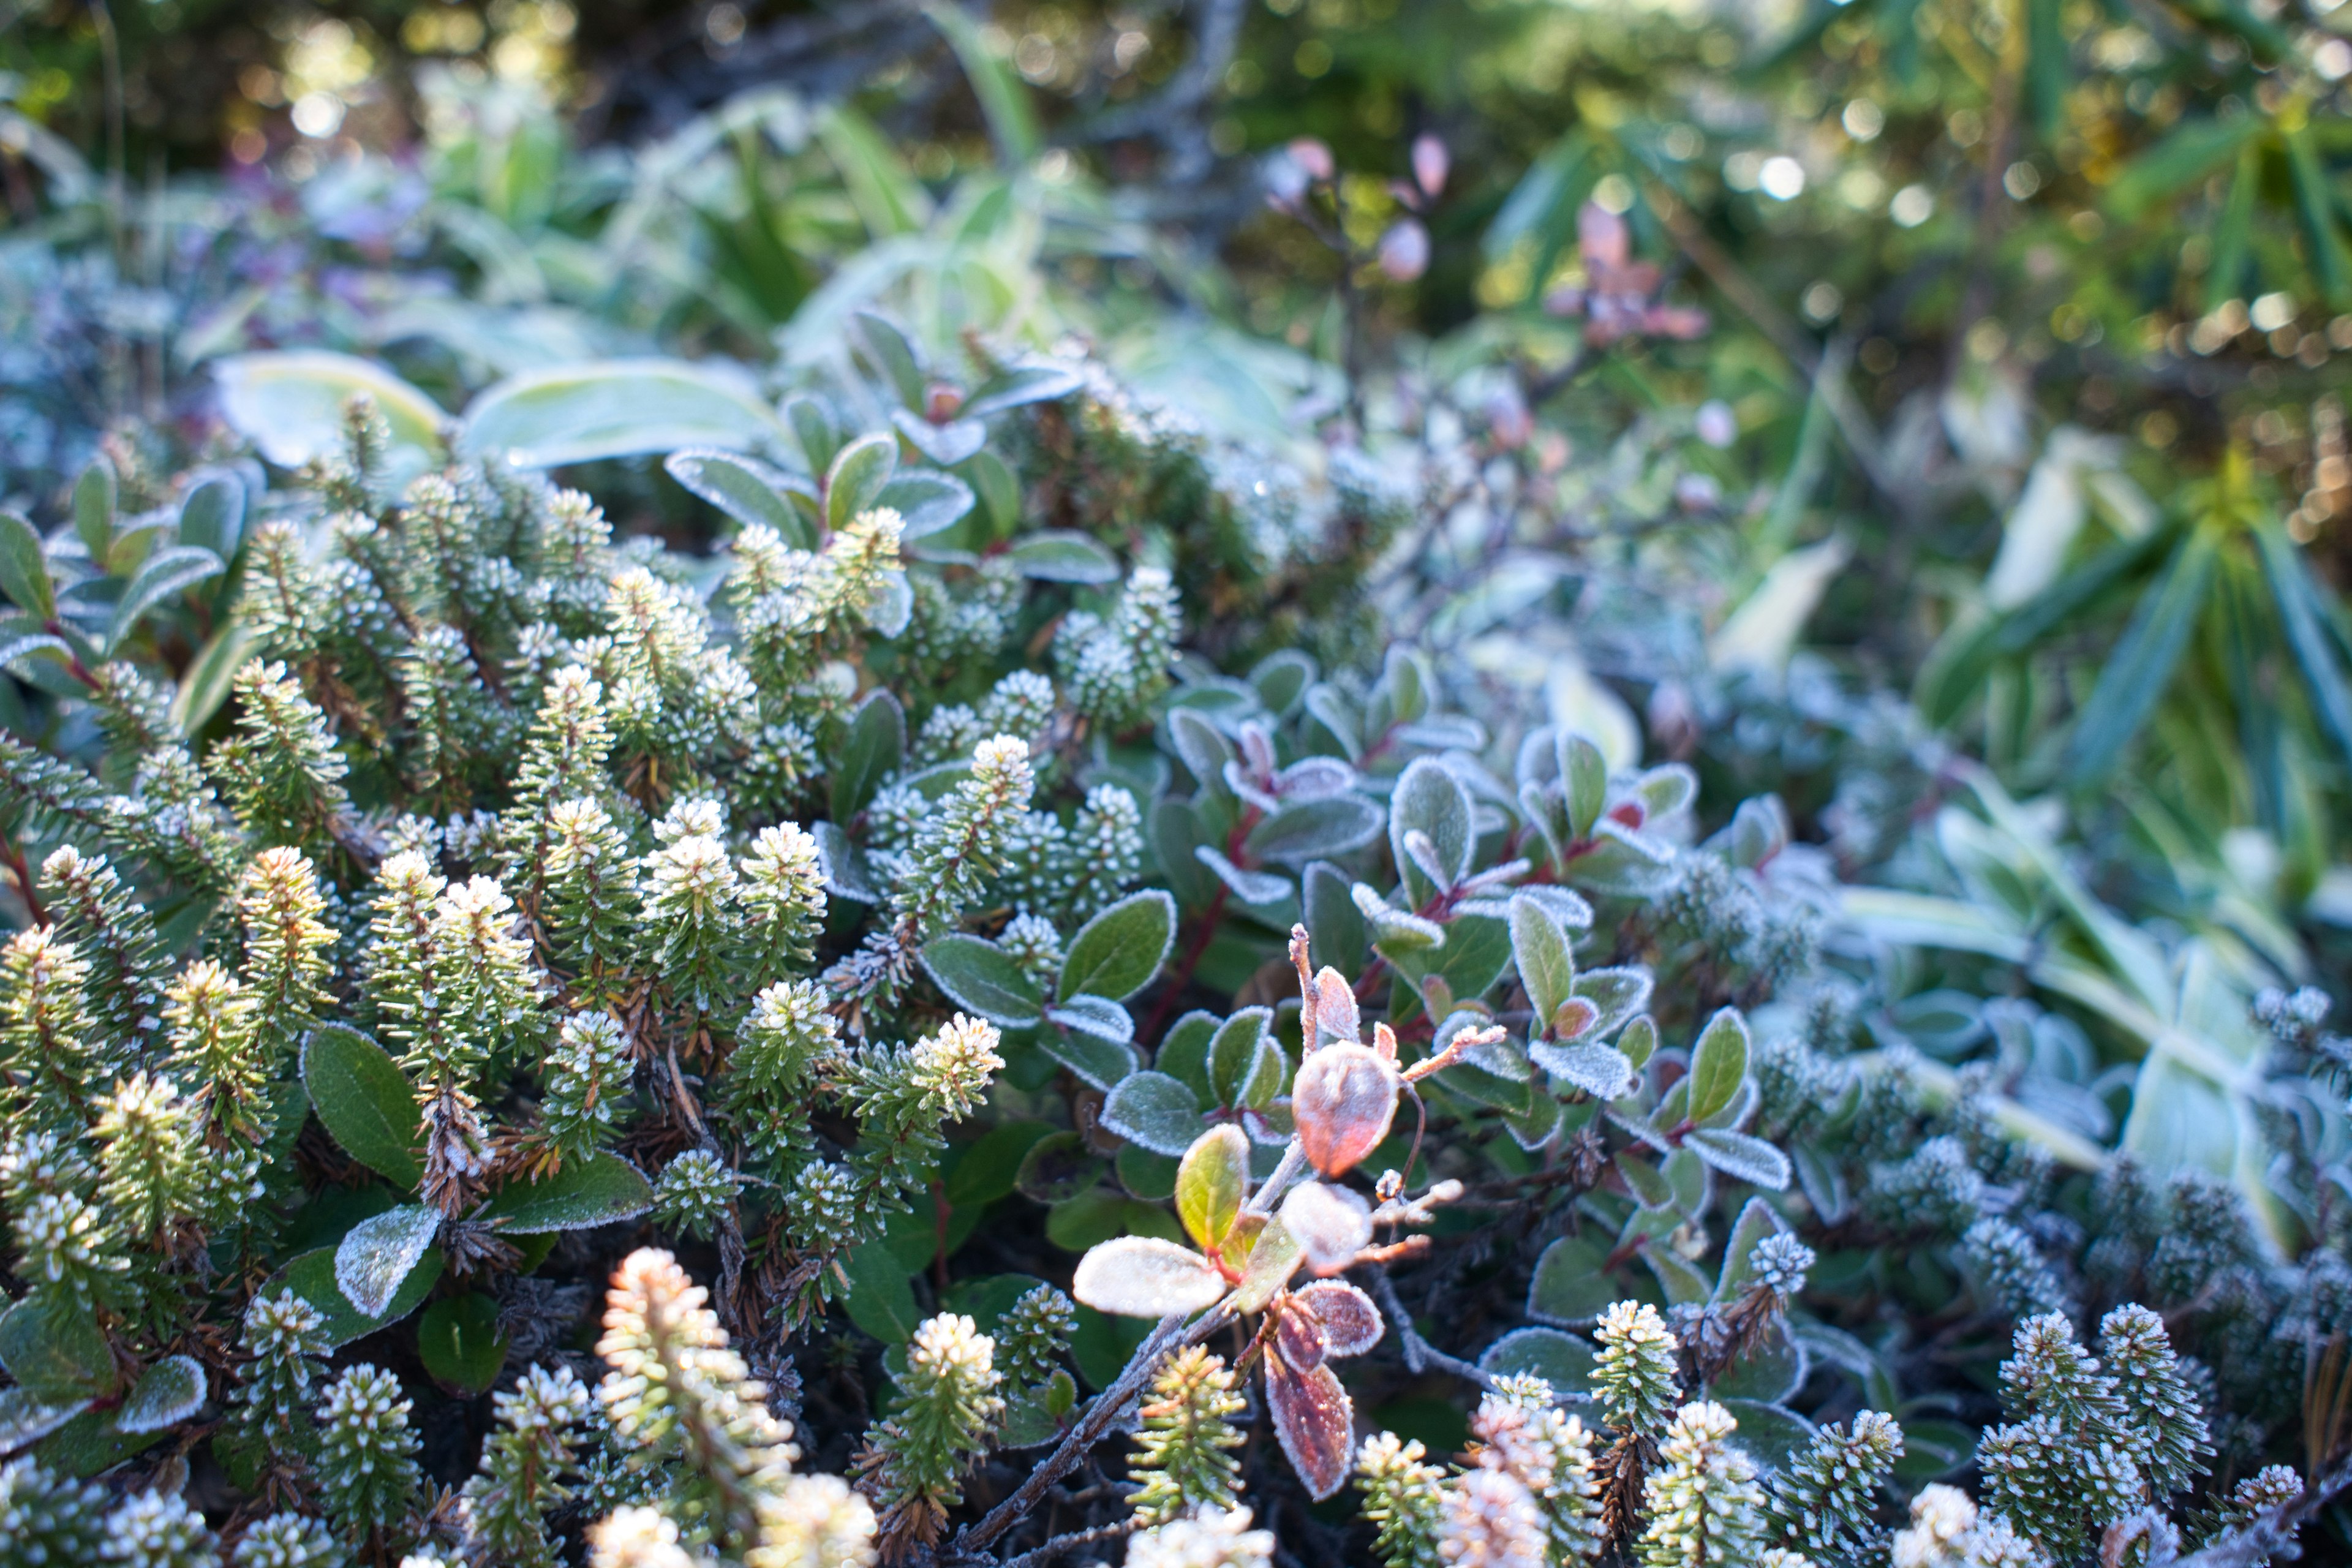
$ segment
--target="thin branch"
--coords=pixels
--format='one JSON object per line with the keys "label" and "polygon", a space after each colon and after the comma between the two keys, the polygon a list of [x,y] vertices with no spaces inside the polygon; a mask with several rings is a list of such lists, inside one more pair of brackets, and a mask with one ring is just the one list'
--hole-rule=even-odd
{"label": "thin branch", "polygon": [[1124,1536],[1142,1527],[1146,1522],[1141,1517],[1131,1517],[1115,1523],[1070,1532],[1055,1538],[1028,1552],[1003,1561],[1000,1568],[1037,1568],[1069,1551]]}
{"label": "thin branch", "polygon": [[1397,1335],[1408,1370],[1416,1374],[1433,1369],[1461,1377],[1486,1390],[1494,1387],[1494,1377],[1478,1367],[1435,1349],[1421,1337],[1385,1268],[1375,1267],[1369,1271],[1375,1296]]}

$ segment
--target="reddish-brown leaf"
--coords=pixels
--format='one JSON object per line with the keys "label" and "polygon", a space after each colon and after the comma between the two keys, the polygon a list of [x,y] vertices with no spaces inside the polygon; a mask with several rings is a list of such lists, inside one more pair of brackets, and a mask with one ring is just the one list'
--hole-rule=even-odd
{"label": "reddish-brown leaf", "polygon": [[1571,995],[1561,1003],[1550,1020],[1553,1037],[1559,1042],[1569,1042],[1579,1038],[1599,1020],[1599,1008],[1588,998]]}
{"label": "reddish-brown leaf", "polygon": [[1294,1295],[1278,1300],[1275,1305],[1276,1348],[1283,1361],[1295,1371],[1305,1372],[1322,1365],[1328,1351],[1323,1327],[1314,1313],[1300,1305]]}
{"label": "reddish-brown leaf", "polygon": [[1293,1294],[1292,1306],[1314,1316],[1321,1327],[1326,1356],[1347,1357],[1363,1353],[1378,1342],[1384,1331],[1384,1321],[1379,1310],[1367,1293],[1342,1280],[1325,1280],[1309,1283]]}
{"label": "reddish-brown leaf", "polygon": [[1373,1050],[1360,1045],[1333,1044],[1308,1054],[1293,1084],[1292,1111],[1303,1152],[1318,1171],[1327,1176],[1337,1176],[1360,1163],[1387,1135],[1399,1099],[1397,1070]]}
{"label": "reddish-brown leaf", "polygon": [[[1360,1044],[1360,1013],[1351,984],[1335,969],[1326,965],[1316,976],[1317,1000],[1317,1026],[1318,1035],[1337,1043]],[[1307,1048],[1311,1056],[1320,1042],[1308,1042]]]}
{"label": "reddish-brown leaf", "polygon": [[1266,1391],[1275,1430],[1286,1456],[1316,1500],[1327,1500],[1340,1489],[1349,1473],[1353,1435],[1353,1408],[1348,1393],[1327,1365],[1302,1371],[1285,1365],[1278,1353],[1266,1356]]}

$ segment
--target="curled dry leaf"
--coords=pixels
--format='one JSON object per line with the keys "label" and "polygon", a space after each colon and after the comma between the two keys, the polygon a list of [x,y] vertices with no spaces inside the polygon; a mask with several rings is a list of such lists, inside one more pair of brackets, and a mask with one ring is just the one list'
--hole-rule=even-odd
{"label": "curled dry leaf", "polygon": [[1276,1432],[1286,1456],[1316,1500],[1322,1500],[1337,1493],[1349,1473],[1353,1435],[1353,1405],[1343,1385],[1326,1364],[1301,1371],[1286,1365],[1278,1353],[1265,1358],[1265,1381],[1269,1408]]}
{"label": "curled dry leaf", "polygon": [[1398,1103],[1399,1079],[1395,1068],[1372,1049],[1357,1044],[1332,1044],[1308,1055],[1294,1079],[1292,1110],[1303,1152],[1318,1172],[1328,1177],[1339,1175],[1361,1162],[1386,1136]]}
{"label": "curled dry leaf", "polygon": [[1296,1187],[1284,1201],[1281,1216],[1286,1229],[1295,1238],[1310,1270],[1321,1277],[1343,1271],[1372,1239],[1370,1206],[1362,1196],[1349,1190],[1311,1181]]}
{"label": "curled dry leaf", "polygon": [[1098,1310],[1114,1314],[1152,1318],[1202,1310],[1214,1303],[1226,1291],[1226,1279],[1207,1259],[1173,1243],[1155,1237],[1121,1237],[1096,1246],[1082,1258],[1073,1279],[1072,1293],[1077,1300]]}

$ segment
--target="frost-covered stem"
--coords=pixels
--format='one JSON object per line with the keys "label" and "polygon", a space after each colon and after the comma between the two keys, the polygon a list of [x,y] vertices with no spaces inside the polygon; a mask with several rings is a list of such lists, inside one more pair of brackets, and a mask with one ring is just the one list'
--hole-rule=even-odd
{"label": "frost-covered stem", "polygon": [[1287,1146],[1275,1171],[1253,1195],[1244,1206],[1247,1212],[1258,1214],[1270,1213],[1280,1197],[1306,1163],[1306,1157],[1298,1142],[1295,1138]]}
{"label": "frost-covered stem", "polygon": [[1434,1349],[1420,1335],[1385,1268],[1375,1266],[1368,1270],[1377,1300],[1396,1334],[1409,1370],[1417,1375],[1430,1367],[1465,1379],[1486,1390],[1494,1386],[1494,1378],[1475,1365]]}
{"label": "frost-covered stem", "polygon": [[1188,1325],[1181,1312],[1164,1318],[1134,1353],[1114,1382],[1097,1397],[1079,1422],[1014,1493],[997,1505],[982,1521],[961,1532],[942,1557],[949,1560],[978,1558],[989,1544],[1030,1513],[1045,1492],[1082,1461],[1128,1404],[1137,1397],[1166,1353],[1205,1339],[1230,1321],[1234,1314],[1230,1297]]}
{"label": "frost-covered stem", "polygon": [[1068,1552],[1125,1536],[1144,1526],[1145,1521],[1139,1517],[1130,1517],[1111,1524],[1082,1530],[1063,1534],[1015,1557],[1004,1560],[1000,1568],[1038,1568]]}

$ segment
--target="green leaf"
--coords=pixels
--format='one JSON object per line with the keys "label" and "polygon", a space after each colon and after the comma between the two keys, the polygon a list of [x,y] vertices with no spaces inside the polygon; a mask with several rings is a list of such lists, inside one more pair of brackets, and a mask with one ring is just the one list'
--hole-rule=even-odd
{"label": "green leaf", "polygon": [[434,1302],[419,1322],[417,1335],[418,1355],[428,1373],[442,1383],[478,1394],[491,1387],[504,1365],[511,1338],[499,1330],[499,1303],[481,1291],[470,1291]]}
{"label": "green leaf", "polygon": [[958,412],[964,418],[983,419],[1014,408],[1065,398],[1082,388],[1084,381],[1078,373],[1065,366],[1043,363],[1014,366],[999,371],[975,388]]}
{"label": "green leaf", "polygon": [[1895,1478],[1907,1485],[1919,1485],[1950,1474],[1970,1462],[1979,1440],[1979,1429],[1949,1420],[1920,1418],[1906,1414],[1901,1421],[1905,1449],[1894,1467]]}
{"label": "green leaf", "polygon": [[871,800],[883,780],[898,771],[904,758],[907,728],[904,710],[898,698],[886,688],[877,688],[861,701],[850,719],[831,767],[829,792],[830,814],[835,823],[847,825]]}
{"label": "green leaf", "polygon": [[[924,189],[898,156],[892,142],[850,104],[837,101],[815,116],[815,127],[820,142],[840,175],[858,216],[872,237],[878,239],[919,229],[929,220],[932,205]],[[825,457],[813,458],[821,467]]]}
{"label": "green leaf", "polygon": [[125,1433],[117,1426],[113,1410],[85,1410],[45,1438],[32,1450],[31,1457],[54,1472],[78,1479],[87,1479],[116,1467],[129,1458],[163,1440],[164,1433]]}
{"label": "green leaf", "polygon": [[965,1150],[944,1178],[943,1192],[950,1205],[957,1206],[983,1206],[1014,1192],[1019,1171],[1032,1147],[1055,1131],[1048,1122],[1031,1121],[1016,1121],[998,1124]]}
{"label": "green leaf", "polygon": [[1487,1349],[1478,1362],[1479,1369],[1494,1376],[1530,1375],[1543,1378],[1557,1396],[1573,1396],[1590,1393],[1590,1372],[1597,1353],[1593,1346],[1581,1338],[1553,1328],[1520,1328],[1502,1337]]}
{"label": "green leaf", "polygon": [[1312,656],[1296,648],[1279,650],[1267,656],[1251,669],[1247,679],[1269,713],[1286,718],[1301,701],[1306,690],[1317,679],[1318,667]]}
{"label": "green leaf", "polygon": [[511,1184],[495,1194],[482,1217],[499,1223],[500,1234],[510,1237],[583,1229],[635,1217],[652,1208],[655,1194],[646,1180],[632,1163],[615,1152],[600,1150],[583,1158],[567,1159],[559,1171],[538,1181]]}
{"label": "green leaf", "polygon": [[364,1219],[347,1232],[335,1249],[335,1283],[341,1293],[363,1316],[375,1317],[383,1315],[404,1281],[414,1272],[439,1234],[443,1217],[436,1208],[423,1205],[404,1205]]}
{"label": "green leaf", "polygon": [[15,667],[20,661],[37,655],[45,656],[61,667],[68,666],[72,657],[72,647],[62,637],[41,632],[25,633],[12,631],[0,636],[0,667]]}
{"label": "green leaf", "polygon": [[1656,1278],[1669,1303],[1676,1305],[1703,1303],[1709,1294],[1710,1284],[1697,1269],[1667,1247],[1656,1241],[1644,1242],[1639,1248],[1639,1254]]}
{"label": "green leaf", "polygon": [[13,510],[0,510],[0,590],[16,605],[45,622],[56,614],[54,581],[48,570],[43,539],[29,521]]}
{"label": "green leaf", "polygon": [[74,528],[93,563],[105,563],[114,537],[118,506],[118,479],[112,462],[102,453],[94,457],[77,479],[71,494],[71,515]]}
{"label": "green leaf", "polygon": [[89,1399],[79,1396],[60,1402],[43,1401],[27,1388],[14,1386],[0,1390],[0,1452],[13,1452],[64,1426],[89,1407]]}
{"label": "green leaf", "polygon": [[1195,1244],[1205,1251],[1221,1248],[1237,1218],[1246,1193],[1249,1159],[1248,1141],[1239,1129],[1227,1122],[1203,1132],[1184,1153],[1178,1172],[1174,1196],[1180,1219]]}
{"label": "green leaf", "polygon": [[1589,1321],[1599,1316],[1624,1294],[1613,1282],[1606,1267],[1607,1250],[1582,1237],[1562,1237],[1552,1241],[1539,1257],[1529,1285],[1527,1305],[1528,1315],[1541,1321],[1566,1324]]}
{"label": "green leaf", "polygon": [[1720,1128],[1701,1128],[1689,1133],[1685,1144],[1714,1168],[1735,1178],[1771,1191],[1783,1191],[1788,1187],[1792,1172],[1786,1154],[1763,1139]]}
{"label": "green leaf", "polygon": [[1172,946],[1177,921],[1176,902],[1164,891],[1150,889],[1124,898],[1096,914],[1072,937],[1057,980],[1056,995],[1066,999],[1087,994],[1123,1002],[1150,982]]}
{"label": "green leaf", "polygon": [[805,516],[792,503],[788,492],[798,489],[813,495],[805,481],[741,453],[707,447],[691,447],[669,453],[663,467],[682,486],[742,526],[764,525],[774,530],[789,546],[813,551],[819,543]]}
{"label": "green leaf", "polygon": [[1237,1310],[1245,1313],[1261,1311],[1276,1292],[1283,1289],[1296,1272],[1304,1250],[1278,1216],[1269,1221],[1260,1232],[1249,1256],[1242,1280],[1235,1289],[1233,1303]]}
{"label": "green leaf", "polygon": [[1149,1202],[1160,1202],[1174,1196],[1180,1164],[1179,1158],[1154,1152],[1138,1143],[1127,1143],[1119,1149],[1112,1163],[1119,1184],[1133,1197]]}
{"label": "green leaf", "polygon": [[876,1240],[849,1250],[843,1261],[850,1284],[845,1307],[855,1326],[885,1344],[906,1344],[920,1320],[906,1268],[886,1243]]}
{"label": "green leaf", "polygon": [[2144,595],[2086,702],[2067,752],[2068,772],[2074,784],[2089,788],[2107,782],[2120,755],[2160,700],[2201,614],[2215,560],[2213,536],[2199,528],[2185,537],[2154,584]]}
{"label": "green leaf", "polygon": [[116,1413],[116,1428],[130,1435],[163,1431],[192,1416],[203,1405],[207,1395],[207,1380],[202,1365],[187,1354],[174,1354],[162,1358],[148,1368]]}
{"label": "green leaf", "polygon": [[1352,898],[1352,879],[1329,863],[1308,864],[1302,878],[1302,900],[1317,960],[1350,973],[1359,972],[1370,950],[1365,918]]}
{"label": "green leaf", "polygon": [[1693,1048],[1689,1076],[1689,1105],[1686,1114],[1691,1121],[1702,1121],[1731,1103],[1747,1076],[1750,1047],[1748,1032],[1744,1018],[1736,1008],[1726,1007],[1712,1016]]}
{"label": "green leaf", "polygon": [[924,13],[948,39],[979,100],[1001,163],[1013,167],[1026,166],[1037,154],[1043,139],[1024,82],[992,48],[976,22],[959,6],[936,0],[924,6]]}
{"label": "green leaf", "polygon": [[1055,1247],[1073,1252],[1083,1251],[1114,1237],[1151,1237],[1172,1246],[1181,1241],[1181,1230],[1171,1215],[1157,1204],[1139,1202],[1102,1188],[1079,1194],[1055,1205],[1046,1219],[1046,1237]]}
{"label": "green leaf", "polygon": [[297,1257],[263,1285],[261,1294],[272,1296],[288,1289],[322,1313],[322,1330],[332,1350],[406,1317],[417,1308],[443,1272],[446,1259],[438,1248],[430,1249],[402,1282],[381,1314],[372,1318],[359,1311],[344,1296],[336,1281],[336,1247],[323,1247]]}
{"label": "green leaf", "polygon": [[1751,1197],[1742,1209],[1726,1244],[1724,1261],[1712,1300],[1718,1304],[1727,1304],[1734,1300],[1754,1277],[1752,1258],[1756,1246],[1771,1236],[1786,1233],[1788,1227],[1778,1214],[1761,1197]]}
{"label": "green leaf", "polygon": [[1037,984],[994,943],[972,934],[955,932],[939,937],[925,945],[919,955],[922,968],[954,1004],[1005,1027],[1017,1028],[1036,1025],[1043,1016],[1043,997]]}
{"label": "green leaf", "polygon": [[61,1292],[33,1292],[0,1313],[0,1366],[37,1398],[49,1404],[103,1396],[118,1384],[118,1369],[94,1315],[70,1302]]}
{"label": "green leaf", "polygon": [[1052,1132],[1035,1141],[1022,1160],[1016,1177],[1016,1187],[1025,1196],[1037,1203],[1055,1206],[1096,1187],[1105,1173],[1108,1162],[1089,1147],[1082,1134],[1066,1131]]}
{"label": "green leaf", "polygon": [[1119,1317],[1080,1305],[1077,1309],[1077,1327],[1071,1339],[1072,1356],[1080,1374],[1092,1388],[1102,1389],[1113,1384],[1125,1365],[1153,1329],[1150,1321]]}
{"label": "green leaf", "polygon": [[827,469],[824,488],[826,526],[830,531],[838,532],[860,514],[873,508],[896,471],[898,447],[894,437],[871,434],[851,442],[835,455]]}
{"label": "green leaf", "polygon": [[1190,1088],[1167,1074],[1148,1070],[1132,1073],[1115,1084],[1101,1107],[1102,1125],[1120,1137],[1157,1152],[1173,1156],[1185,1155],[1201,1135],[1202,1110]]}
{"label": "green leaf", "polygon": [[241,478],[232,470],[216,468],[199,471],[182,496],[178,516],[177,542],[208,550],[224,562],[234,560],[240,541],[247,507],[247,489]]}
{"label": "green leaf", "polygon": [[1454,997],[1466,1000],[1481,996],[1497,982],[1513,962],[1512,929],[1508,920],[1468,912],[1457,914],[1445,927],[1445,942],[1434,953],[1435,962],[1426,964],[1425,973],[1443,979]]}
{"label": "green leaf", "polygon": [[1629,1151],[1617,1154],[1614,1163],[1638,1204],[1644,1209],[1656,1210],[1672,1206],[1675,1201],[1674,1190],[1655,1166]]}
{"label": "green leaf", "polygon": [[[1737,1421],[1737,1440],[1768,1472],[1783,1470],[1810,1447],[1818,1429],[1812,1422],[1780,1405],[1750,1398],[1726,1396],[1719,1401]],[[1911,1432],[1907,1422],[1904,1427],[1906,1445]]]}
{"label": "green leaf", "polygon": [[872,309],[852,310],[851,317],[871,358],[885,374],[903,405],[910,409],[920,409],[927,383],[919,351],[900,323]]}
{"label": "green leaf", "polygon": [[1068,531],[1049,530],[1024,535],[1010,546],[1006,557],[1024,576],[1036,580],[1087,584],[1104,584],[1118,581],[1123,574],[1118,559],[1103,545],[1087,535]]}
{"label": "green leaf", "polygon": [[1425,756],[1413,762],[1400,778],[1391,795],[1390,830],[1393,858],[1413,908],[1420,908],[1442,891],[1407,848],[1407,834],[1418,832],[1429,839],[1438,868],[1452,885],[1466,874],[1475,837],[1472,805],[1464,785],[1442,763]]}
{"label": "green leaf", "polygon": [[1372,842],[1380,834],[1385,816],[1377,803],[1349,793],[1287,803],[1261,820],[1246,837],[1244,849],[1254,862],[1274,861],[1296,866],[1326,856],[1343,854]]}
{"label": "green leaf", "polygon": [[942,531],[962,520],[975,504],[972,489],[952,475],[925,470],[901,470],[882,489],[877,504],[899,512],[902,521],[901,542],[909,542]]}
{"label": "green leaf", "polygon": [[1143,1063],[1133,1046],[1082,1030],[1064,1030],[1061,1026],[1037,1032],[1037,1048],[1106,1094]]}
{"label": "green leaf", "polygon": [[2113,213],[2127,221],[2137,217],[2154,204],[2188,191],[2238,154],[2242,146],[2265,135],[2268,122],[2262,115],[2241,115],[2226,121],[2207,119],[2185,122],[2126,165],[2106,192],[2106,205]]}
{"label": "green leaf", "polygon": [[497,384],[475,399],[465,417],[459,445],[469,456],[504,456],[519,468],[541,468],[612,458],[674,452],[688,447],[756,448],[779,443],[784,433],[748,375],[729,374],[717,365],[656,358],[630,358],[591,362],[517,374]]}
{"label": "green leaf", "polygon": [[251,626],[241,620],[232,620],[220,626],[198,652],[182,678],[172,708],[172,719],[183,735],[194,735],[200,731],[225,702],[232,688],[236,672],[245,662],[254,635]]}
{"label": "green leaf", "polygon": [[191,545],[177,545],[157,551],[146,559],[123,589],[104,642],[105,651],[113,651],[149,609],[169,597],[224,572],[223,561],[209,550]]}
{"label": "green leaf", "polygon": [[1210,1050],[1222,1027],[1219,1020],[1212,1014],[1197,1010],[1189,1012],[1171,1024],[1154,1055],[1154,1068],[1184,1082],[1202,1103],[1220,1103],[1210,1072]]}
{"label": "green leaf", "polygon": [[1608,768],[1605,755],[1592,740],[1573,731],[1561,730],[1556,745],[1561,777],[1561,784],[1573,837],[1579,841],[1589,838],[1607,803]]}
{"label": "green leaf", "polygon": [[397,486],[445,459],[442,433],[447,416],[428,395],[383,368],[354,356],[322,351],[255,353],[230,356],[213,362],[223,417],[271,463],[289,469],[345,449],[344,405],[356,393],[369,394],[392,431],[387,479]]}
{"label": "green leaf", "polygon": [[2278,614],[2278,626],[2302,674],[2323,727],[2343,758],[2352,763],[2352,693],[2329,647],[2325,627],[2327,606],[2298,552],[2275,523],[2265,521],[2255,530],[2263,565]]}
{"label": "green leaf", "polygon": [[305,1041],[301,1058],[302,1078],[312,1106],[321,1123],[344,1152],[408,1193],[418,1189],[423,1178],[423,1126],[413,1089],[391,1056],[369,1037],[345,1025],[331,1023],[316,1026]]}
{"label": "green leaf", "polygon": [[2205,308],[2209,313],[2240,294],[2252,237],[2254,207],[2261,182],[2262,147],[2251,142],[2241,148],[2227,200],[2211,233],[2212,257],[2206,281]]}
{"label": "green leaf", "polygon": [[782,405],[783,415],[811,469],[824,470],[846,439],[827,403],[817,395],[803,393],[787,396]]}
{"label": "green leaf", "polygon": [[1279,1047],[1270,1037],[1274,1013],[1264,1006],[1240,1009],[1218,1026],[1207,1047],[1207,1072],[1213,1103],[1223,1107],[1261,1106],[1281,1092],[1286,1062]]}
{"label": "green leaf", "polygon": [[2330,307],[2340,311],[2352,307],[2352,260],[2338,226],[2328,171],[2308,125],[2286,132],[2283,137],[2306,263],[2310,266]]}
{"label": "green leaf", "polygon": [[1519,894],[1509,904],[1509,928],[1513,954],[1521,981],[1528,992],[1538,1027],[1546,1027],[1560,1007],[1574,993],[1576,971],[1569,940],[1559,921],[1537,900]]}

